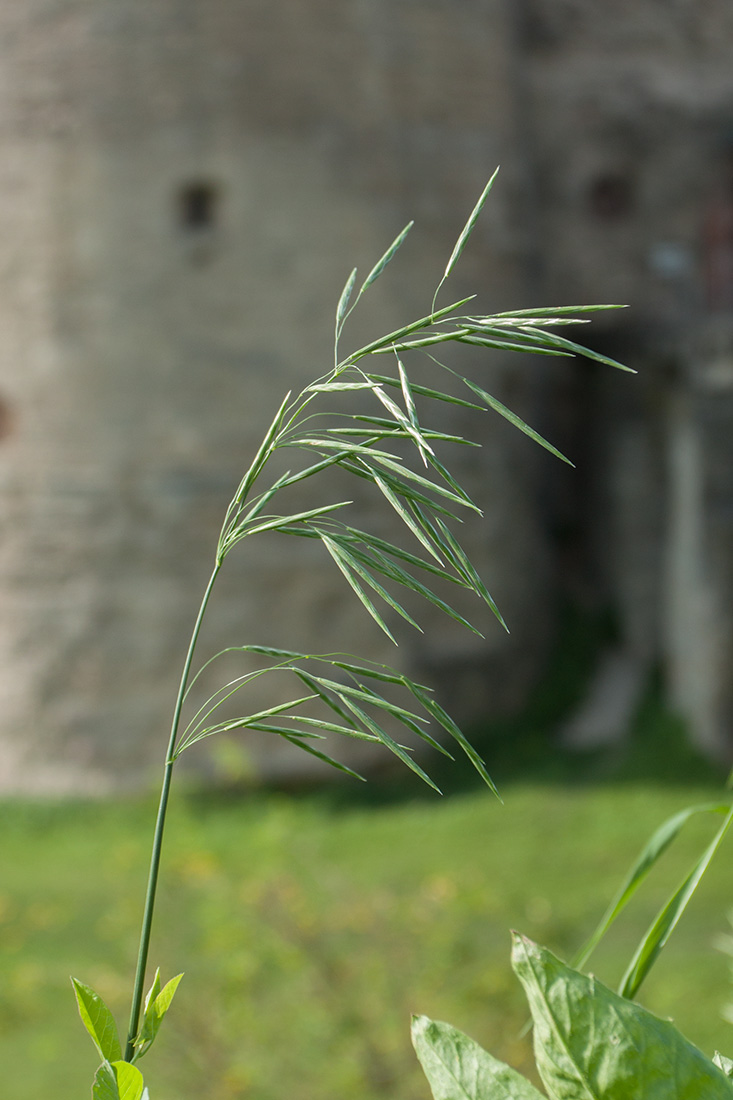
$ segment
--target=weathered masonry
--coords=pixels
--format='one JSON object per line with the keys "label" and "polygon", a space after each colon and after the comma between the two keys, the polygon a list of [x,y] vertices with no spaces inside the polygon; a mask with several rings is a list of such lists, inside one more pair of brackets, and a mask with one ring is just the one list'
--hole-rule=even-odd
{"label": "weathered masonry", "polygon": [[[490,172],[501,161],[501,179],[457,274],[456,290],[479,290],[487,308],[617,299],[634,308],[594,327],[588,338],[640,369],[638,380],[573,364],[488,360],[480,366],[497,395],[571,451],[581,471],[573,482],[526,440],[489,417],[478,426],[484,447],[461,471],[485,506],[487,519],[466,535],[513,630],[509,639],[487,621],[485,643],[436,617],[425,635],[406,636],[400,656],[410,670],[434,678],[460,717],[518,705],[539,668],[550,637],[558,587],[581,584],[617,604],[627,659],[642,669],[661,659],[675,699],[708,749],[725,756],[732,746],[733,304],[733,71],[733,12],[724,0],[703,5],[637,0],[605,9],[577,0],[470,0],[458,6],[443,0],[272,0],[93,4],[90,0],[31,0],[0,11],[0,517],[0,693],[0,789],[93,790],[144,780],[160,754],[183,650],[228,497],[283,392],[315,375],[330,358],[333,306],[351,265],[365,270],[410,217],[417,223],[410,242],[354,323],[354,340],[424,312],[457,232]],[[274,539],[231,559],[206,642],[216,648],[239,641],[303,645],[316,633],[320,650],[369,646],[375,659],[395,660],[324,558]],[[285,772],[293,759],[262,744],[252,746],[251,766]]]}

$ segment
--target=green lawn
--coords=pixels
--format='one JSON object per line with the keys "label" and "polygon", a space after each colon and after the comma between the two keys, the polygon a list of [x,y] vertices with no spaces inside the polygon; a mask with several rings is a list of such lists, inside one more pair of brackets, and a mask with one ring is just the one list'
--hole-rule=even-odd
{"label": "green lawn", "polygon": [[[157,1048],[142,1064],[154,1100],[283,1100],[367,1100],[428,1097],[409,1044],[409,1014],[423,1012],[461,1026],[499,1056],[531,1074],[528,1041],[519,1037],[527,1013],[508,963],[508,928],[517,927],[567,958],[587,935],[626,868],[650,832],[667,816],[691,802],[720,797],[720,783],[660,785],[652,779],[621,780],[610,783],[504,783],[504,806],[484,791],[468,790],[447,796],[357,801],[357,794],[179,796],[174,803],[152,957],[166,976],[187,972]],[[68,978],[71,973],[97,988],[113,1007],[124,1030],[154,805],[140,802],[58,806],[0,805],[3,852],[0,898],[0,1061],[7,1100],[88,1097],[95,1054],[77,1019]],[[731,844],[722,852],[640,997],[653,1011],[674,1017],[684,1032],[710,1054],[717,1047],[733,1055],[733,1030],[719,1015],[733,991],[726,962],[712,944],[726,929],[730,903]],[[714,825],[700,820],[673,847],[593,964],[600,977],[613,983],[667,888],[678,883]]]}

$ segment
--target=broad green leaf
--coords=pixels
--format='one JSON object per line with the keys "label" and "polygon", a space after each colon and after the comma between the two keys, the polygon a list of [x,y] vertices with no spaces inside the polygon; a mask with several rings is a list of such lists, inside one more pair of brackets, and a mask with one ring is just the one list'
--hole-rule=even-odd
{"label": "broad green leaf", "polygon": [[525,990],[533,1017],[535,1058],[539,1072],[551,1100],[732,1100],[733,1086],[720,1069],[677,1030],[672,1023],[617,995],[594,978],[568,968],[547,950],[514,933],[513,940],[512,965]]}
{"label": "broad green leaf", "polygon": [[658,860],[672,843],[688,820],[694,815],[712,812],[727,814],[731,805],[724,803],[708,803],[690,806],[672,816],[657,829],[644,847],[593,933],[581,950],[573,959],[571,965],[577,969],[582,968],[605,934],[626,906]]}
{"label": "broad green leaf", "polygon": [[117,1082],[117,1077],[112,1067],[108,1061],[104,1061],[99,1067],[96,1072],[92,1090],[92,1094],[93,1100],[119,1100],[119,1090]]}
{"label": "broad green leaf", "polygon": [[634,996],[667,942],[699,884],[730,826],[733,819],[733,805],[712,841],[678,889],[664,906],[642,940],[624,976],[619,991],[622,996],[629,998]]}
{"label": "broad green leaf", "polygon": [[730,1079],[733,1079],[733,1061],[720,1053],[721,1052],[716,1051],[713,1058],[713,1063],[724,1072],[725,1076]]}
{"label": "broad green leaf", "polygon": [[372,269],[362,285],[357,300],[365,290],[377,280],[400,247],[415,222],[411,220],[400,233],[377,263]]}
{"label": "broad green leaf", "polygon": [[144,1083],[142,1075],[136,1067],[130,1063],[120,1060],[112,1062],[106,1061],[98,1068],[94,1081],[92,1093],[93,1100],[143,1100],[144,1088]]}
{"label": "broad green leaf", "polygon": [[412,1016],[412,1042],[429,1083],[435,1100],[544,1100],[541,1094],[519,1073],[490,1055],[473,1040],[452,1026],[423,1016]]}
{"label": "broad green leaf", "polygon": [[100,996],[87,985],[72,977],[71,979],[75,993],[80,1016],[102,1059],[112,1062],[122,1057],[122,1053],[116,1025],[111,1012]]}

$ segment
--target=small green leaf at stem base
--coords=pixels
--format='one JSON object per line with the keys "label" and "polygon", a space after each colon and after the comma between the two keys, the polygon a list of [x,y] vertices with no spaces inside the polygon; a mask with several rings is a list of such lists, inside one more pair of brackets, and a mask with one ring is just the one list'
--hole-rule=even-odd
{"label": "small green leaf at stem base", "polygon": [[161,990],[158,969],[146,1000],[142,1025],[138,1036],[135,1041],[135,1061],[141,1058],[149,1049],[156,1037],[163,1019],[167,1013],[183,974],[178,975],[170,980]]}
{"label": "small green leaf at stem base", "polygon": [[125,1061],[118,1060],[113,1062],[105,1061],[99,1068],[96,1073],[92,1091],[92,1100],[143,1100],[147,1093],[144,1087],[143,1076],[136,1067]]}

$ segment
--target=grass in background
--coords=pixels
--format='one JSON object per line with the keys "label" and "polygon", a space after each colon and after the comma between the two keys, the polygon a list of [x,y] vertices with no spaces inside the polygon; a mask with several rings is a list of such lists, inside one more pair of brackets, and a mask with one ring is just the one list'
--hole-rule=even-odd
{"label": "grass in background", "polygon": [[[163,1032],[158,1059],[149,1071],[151,1092],[162,1100],[243,1098],[317,1100],[425,1097],[428,1093],[409,1044],[409,1014],[416,1011],[451,1021],[525,1072],[531,1072],[528,1042],[518,1037],[527,1011],[508,964],[508,928],[516,927],[567,958],[581,943],[648,834],[671,812],[721,790],[717,782],[672,788],[646,780],[592,785],[507,784],[504,808],[486,792],[351,807],[329,795],[179,796],[164,875],[155,951],[165,974],[187,959],[180,1011]],[[0,810],[4,853],[0,913],[0,1055],[7,1097],[30,1100],[51,1091],[69,1099],[87,1094],[92,1055],[74,1015],[68,973],[83,971],[123,1020],[153,805],[147,802],[61,806],[6,804]],[[685,1033],[707,1051],[733,1051],[733,1034],[718,1012],[729,996],[728,968],[712,946],[731,903],[724,851],[645,988],[643,1002],[661,1014],[674,1016]],[[677,844],[598,956],[594,969],[605,980],[616,981],[666,889],[676,884],[698,852],[706,823],[700,822]]]}
{"label": "grass in background", "polygon": [[[447,768],[439,781],[451,791],[443,800],[402,778],[365,785],[350,783],[302,794],[232,791],[178,794],[164,869],[155,951],[165,975],[187,960],[176,1012],[159,1039],[159,1056],[147,1071],[152,1094],[162,1100],[271,1100],[416,1099],[429,1095],[409,1042],[409,1017],[414,1011],[449,1020],[531,1077],[530,1041],[518,1037],[527,1016],[524,998],[510,970],[508,929],[515,926],[567,959],[585,939],[642,844],[665,817],[691,803],[720,797],[724,777],[686,745],[682,724],[664,708],[657,685],[651,684],[627,743],[609,752],[577,755],[553,747],[552,730],[580,696],[595,656],[607,638],[605,623],[570,614],[546,675],[524,714],[475,732],[505,799],[503,808],[465,772]],[[93,1056],[74,1013],[69,973],[83,973],[124,1022],[154,804],[141,800],[106,804],[0,804],[3,868],[0,901],[0,1053],[6,1096],[27,1100],[52,1092],[61,1099],[87,1095]],[[728,969],[712,942],[728,926],[730,853],[725,847],[643,990],[643,1003],[675,1021],[703,1050],[733,1053],[733,1032],[719,1012],[731,996]],[[594,971],[611,983],[617,981],[656,908],[685,873],[716,824],[697,820],[683,834],[594,958]]]}

